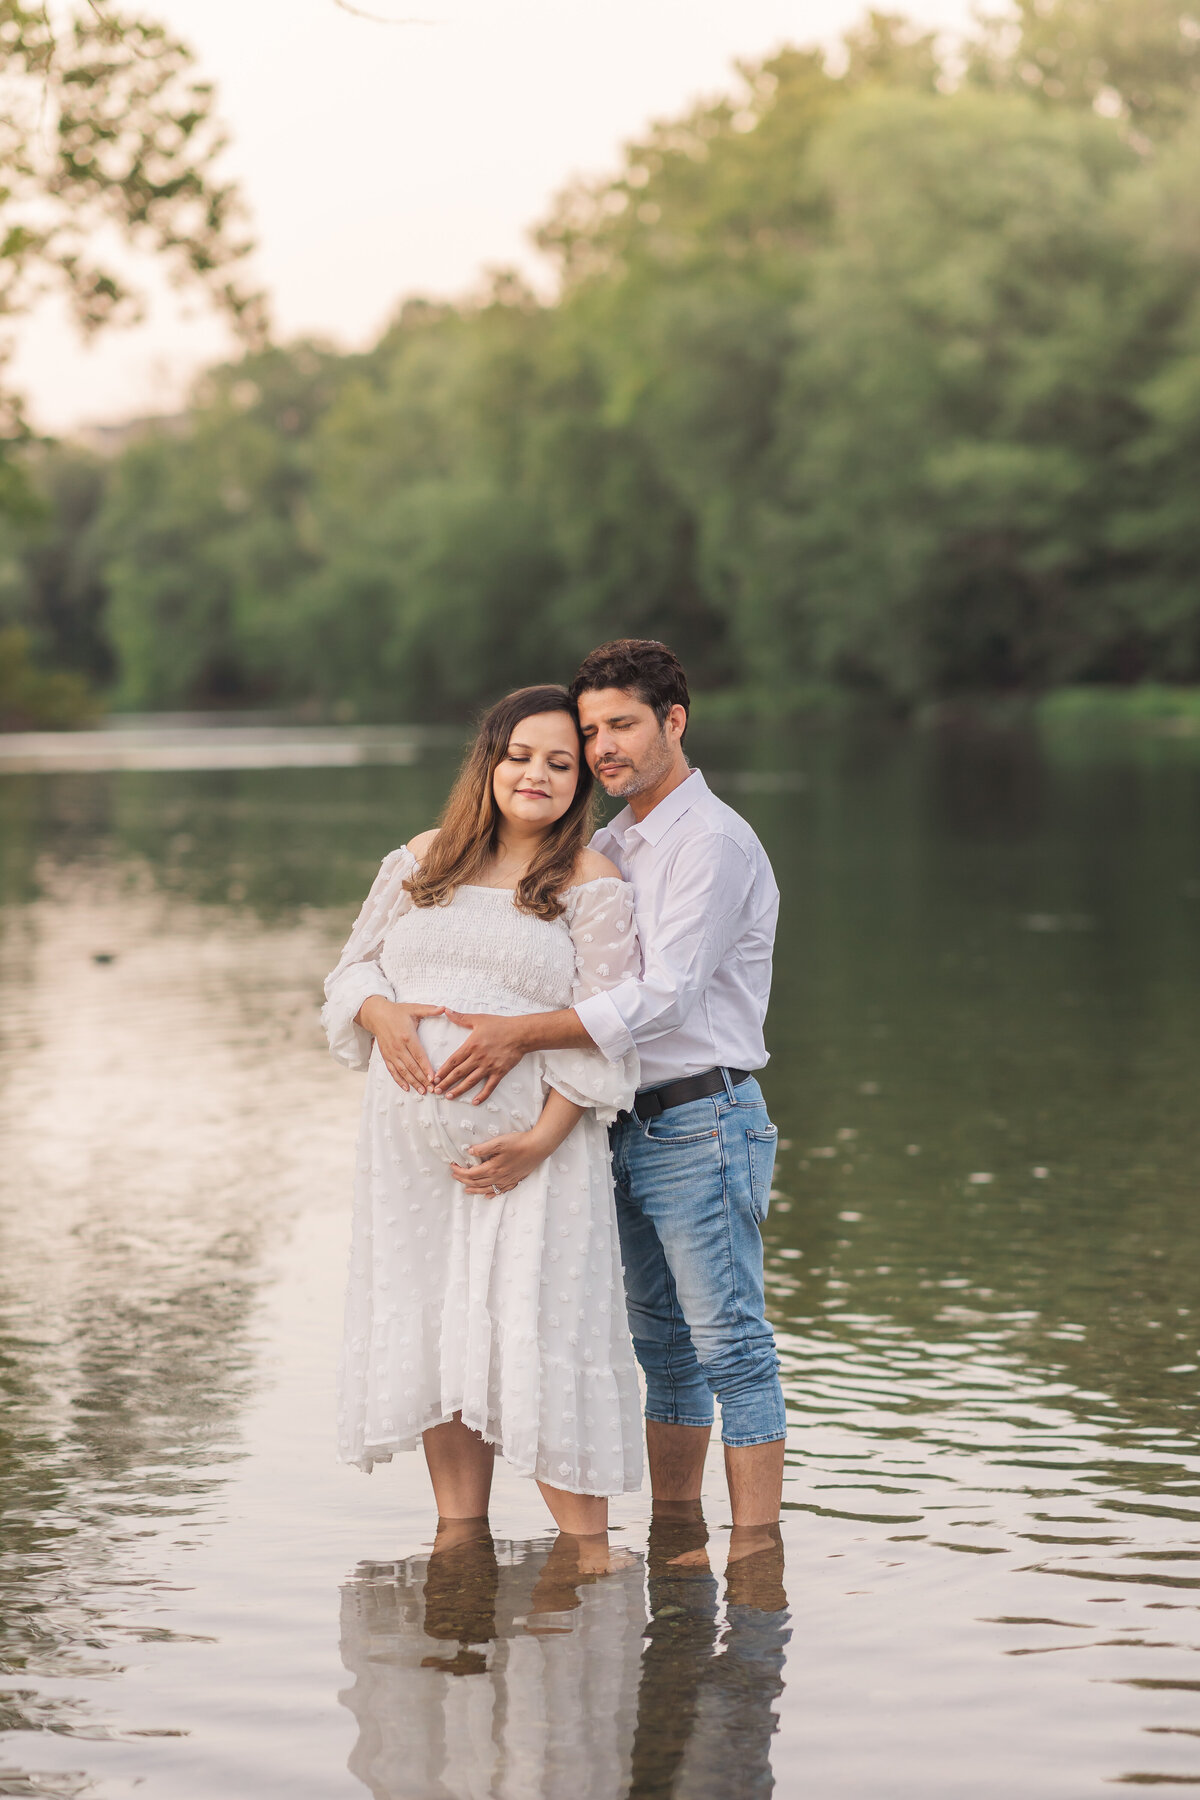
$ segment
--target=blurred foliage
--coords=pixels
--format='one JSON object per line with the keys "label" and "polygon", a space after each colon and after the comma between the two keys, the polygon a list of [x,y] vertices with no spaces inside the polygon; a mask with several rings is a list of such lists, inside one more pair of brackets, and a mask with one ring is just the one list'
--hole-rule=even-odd
{"label": "blurred foliage", "polygon": [[1130,687],[1092,686],[1064,687],[1047,694],[1039,701],[1038,720],[1049,725],[1095,722],[1106,727],[1113,725],[1156,725],[1172,735],[1193,735],[1200,732],[1200,691],[1192,687],[1169,686],[1152,682],[1142,682]]}
{"label": "blurred foliage", "polygon": [[236,267],[251,246],[240,232],[237,189],[217,176],[214,165],[226,143],[214,119],[212,86],[196,78],[192,53],[157,23],[95,3],[77,5],[64,17],[17,0],[0,0],[0,316],[22,313],[49,285],[65,292],[84,331],[137,316],[138,296],[110,253],[119,240],[165,257],[174,277],[201,281],[233,315],[246,335],[262,334],[262,297],[251,293],[237,280]]}
{"label": "blurred foliage", "polygon": [[966,47],[971,78],[990,86],[1023,88],[1051,101],[1094,106],[1104,116],[1121,120],[1140,146],[1170,131],[1188,115],[1200,94],[1200,16],[1175,0],[1016,0],[1009,14],[989,17],[976,41]]}
{"label": "blurred foliage", "polygon": [[308,516],[311,503],[310,441],[353,361],[302,345],[289,351],[265,350],[235,367],[218,369],[201,382],[183,430],[151,432],[132,444],[114,465],[100,527],[108,555],[109,630],[120,661],[120,697],[125,705],[229,704],[269,696],[277,688],[279,659],[297,660],[290,640],[294,593],[317,563]]}
{"label": "blurred foliage", "polygon": [[28,635],[18,626],[0,627],[0,730],[60,729],[77,727],[91,722],[95,718],[96,708],[86,681],[74,671],[38,669],[30,660]]}
{"label": "blurred foliage", "polygon": [[[266,329],[265,299],[241,281],[238,268],[250,249],[237,190],[215,168],[226,141],[215,119],[213,88],[196,76],[192,52],[157,23],[92,0],[65,10],[0,0],[0,373],[11,348],[12,324],[49,293],[61,296],[84,334],[138,319],[143,300],[129,272],[128,250],[153,257],[175,283],[199,285],[228,316],[244,344],[262,343]],[[108,586],[101,573],[93,527],[108,472],[85,457],[36,446],[18,394],[0,383],[0,625],[4,625],[4,717],[65,724],[95,708],[81,698],[88,684],[110,682],[115,664],[107,617]]]}
{"label": "blurred foliage", "polygon": [[107,492],[109,470],[99,458],[75,447],[41,445],[25,459],[23,504],[7,517],[0,507],[0,625],[21,626],[39,663],[82,676],[95,687],[105,687],[112,681],[115,665],[108,634],[108,589],[96,523]]}
{"label": "blurred foliage", "polygon": [[[98,512],[82,507],[83,470],[46,464],[40,489],[55,521],[15,527],[26,601],[19,620],[49,655],[97,675],[110,654],[119,705],[310,704],[335,717],[454,717],[507,685],[564,675],[596,640],[626,633],[663,637],[680,649],[700,691],[780,716],[836,689],[900,710],[962,694],[1039,692],[1065,683],[1200,680],[1200,285],[1200,23],[1159,0],[1026,0],[953,45],[895,15],[871,12],[834,58],[796,48],[740,69],[734,92],[649,128],[611,179],[571,185],[536,234],[560,279],[552,304],[506,273],[462,305],[409,301],[369,353],[344,357],[310,343],[257,351],[204,379],[182,426],[142,437],[106,469]],[[81,600],[99,556],[106,601]],[[72,605],[54,591],[53,568],[72,570]]]}

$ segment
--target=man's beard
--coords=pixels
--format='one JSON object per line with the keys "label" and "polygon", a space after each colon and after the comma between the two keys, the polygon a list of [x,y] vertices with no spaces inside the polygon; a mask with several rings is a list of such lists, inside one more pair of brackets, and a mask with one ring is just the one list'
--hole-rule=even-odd
{"label": "man's beard", "polygon": [[618,777],[617,785],[612,785],[598,772],[597,777],[610,797],[628,799],[641,794],[655,787],[670,770],[673,758],[664,730],[660,734],[659,753],[652,762],[636,768],[628,767],[613,771]]}
{"label": "man's beard", "polygon": [[656,778],[652,775],[648,777],[644,771],[633,769],[612,772],[624,776],[615,785],[611,785],[611,778],[600,777],[601,783],[611,798],[631,798],[654,786]]}

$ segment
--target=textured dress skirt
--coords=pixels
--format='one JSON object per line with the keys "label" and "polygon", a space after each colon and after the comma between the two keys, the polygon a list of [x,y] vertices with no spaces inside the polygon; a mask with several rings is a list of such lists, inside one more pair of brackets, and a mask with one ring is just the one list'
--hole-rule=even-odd
{"label": "textured dress skirt", "polygon": [[[612,1496],[640,1486],[642,1469],[639,1391],[625,1307],[606,1125],[632,1102],[638,1076],[636,1053],[613,1063],[595,1049],[527,1054],[482,1105],[400,1089],[355,1015],[370,995],[505,1015],[560,1009],[640,972],[631,887],[614,877],[587,882],[564,892],[564,915],[550,922],[519,911],[509,890],[463,885],[446,905],[417,908],[403,886],[417,865],[406,847],[386,858],[327,988],[323,1018],[333,1056],[367,1075],[358,1148],[344,1342],[339,1383],[339,1456],[365,1469],[417,1445],[424,1430],[459,1414],[519,1471],[571,1492]],[[501,1197],[469,1195],[450,1175],[449,1163],[469,1164],[471,1145],[534,1125],[552,1088],[587,1110],[557,1151]],[[443,1017],[422,1020],[419,1035],[435,1069],[467,1034]]]}

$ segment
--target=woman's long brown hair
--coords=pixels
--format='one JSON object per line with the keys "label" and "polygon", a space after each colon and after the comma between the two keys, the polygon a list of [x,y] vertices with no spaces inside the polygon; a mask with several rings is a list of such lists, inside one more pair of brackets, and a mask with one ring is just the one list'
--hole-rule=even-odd
{"label": "woman's long brown hair", "polygon": [[560,711],[572,720],[579,748],[579,770],[574,795],[566,811],[548,830],[515,890],[515,904],[523,911],[551,921],[564,912],[560,895],[570,884],[593,827],[593,787],[584,756],[575,707],[565,687],[544,684],[515,691],[493,705],[484,716],[440,817],[438,832],[421,865],[404,885],[418,907],[449,903],[457,887],[478,881],[495,851],[501,819],[493,794],[493,772],[506,755],[514,730],[524,718]]}

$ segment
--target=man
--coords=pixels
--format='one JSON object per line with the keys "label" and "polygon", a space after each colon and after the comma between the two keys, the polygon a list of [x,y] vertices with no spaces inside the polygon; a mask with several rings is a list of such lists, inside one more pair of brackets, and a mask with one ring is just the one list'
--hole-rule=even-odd
{"label": "man", "polygon": [[690,700],[683,668],[668,648],[651,640],[617,640],[590,653],[573,682],[589,766],[609,794],[629,804],[593,841],[633,885],[644,958],[643,975],[562,1011],[511,1018],[447,1014],[471,1033],[436,1074],[436,1090],[456,1098],[483,1084],[475,1099],[482,1102],[522,1055],[538,1049],[597,1046],[613,1060],[636,1044],[643,1074],[633,1114],[622,1115],[611,1132],[616,1195],[631,1331],[647,1385],[647,1444],[655,1508],[684,1515],[698,1503],[715,1396],[721,1400],[726,1470],[735,1527],[759,1531],[779,1519],[786,1424],[773,1336],[765,1317],[760,1222],[766,1211],[777,1138],[753,1073],[768,1060],[763,1038],[779,894],[766,855],[749,825],[710,791],[682,753]]}

